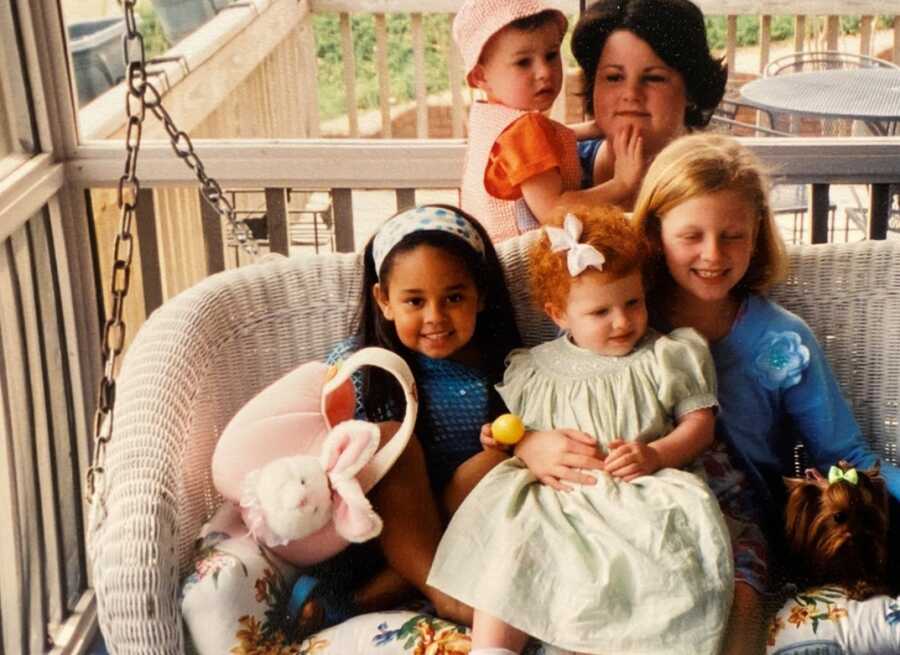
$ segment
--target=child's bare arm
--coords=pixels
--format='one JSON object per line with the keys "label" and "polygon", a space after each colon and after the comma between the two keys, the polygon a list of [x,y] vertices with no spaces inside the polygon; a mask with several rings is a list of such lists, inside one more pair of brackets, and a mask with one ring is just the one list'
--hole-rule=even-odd
{"label": "child's bare arm", "polygon": [[567,125],[575,134],[577,141],[598,138],[604,136],[594,120],[589,120],[581,122]]}
{"label": "child's bare arm", "polygon": [[521,190],[526,203],[534,216],[542,224],[546,223],[556,205],[561,202],[583,204],[612,204],[630,208],[642,180],[646,166],[643,153],[643,142],[637,129],[630,127],[611,140],[614,157],[614,173],[611,179],[585,190],[563,192],[561,176],[557,168],[545,171],[528,179],[521,184]]}
{"label": "child's bare arm", "polygon": [[599,154],[596,162],[595,175],[599,168],[612,169],[612,177],[590,188],[578,191],[571,191],[563,194],[562,200],[567,203],[590,204],[612,204],[628,208],[632,205],[645,174],[647,165],[644,157],[643,142],[639,130],[633,127],[628,127],[609,138],[607,152],[608,161],[602,161]]}
{"label": "child's bare arm", "polygon": [[605,461],[605,470],[611,475],[630,481],[638,477],[651,474],[662,468],[672,467],[677,468],[688,464],[713,443],[714,435],[714,414],[712,408],[706,408],[687,413],[680,418],[676,426],[668,435],[648,444],[633,442],[625,443],[618,439],[610,443]]}
{"label": "child's bare arm", "polygon": [[563,194],[563,186],[561,174],[558,168],[553,168],[534,176],[522,182],[521,188],[522,195],[532,214],[541,224],[545,224],[549,218],[552,211],[559,201]]}

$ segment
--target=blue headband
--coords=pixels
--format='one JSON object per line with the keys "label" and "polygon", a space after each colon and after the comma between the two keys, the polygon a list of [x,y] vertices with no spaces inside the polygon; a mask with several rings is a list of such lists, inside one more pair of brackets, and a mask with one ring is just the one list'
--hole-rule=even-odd
{"label": "blue headband", "polygon": [[408,235],[420,231],[437,231],[446,232],[463,240],[483,257],[485,250],[485,246],[479,234],[464,216],[450,209],[431,206],[424,206],[405,211],[388,220],[380,229],[374,238],[372,250],[376,273],[380,272],[384,260],[397,244]]}

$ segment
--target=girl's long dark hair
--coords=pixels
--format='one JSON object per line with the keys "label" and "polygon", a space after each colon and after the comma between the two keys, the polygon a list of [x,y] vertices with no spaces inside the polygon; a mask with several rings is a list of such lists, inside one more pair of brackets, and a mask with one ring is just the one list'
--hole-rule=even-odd
{"label": "girl's long dark hair", "polygon": [[[372,251],[374,236],[367,244],[364,251],[364,273],[362,295],[356,318],[356,330],[361,346],[380,346],[398,354],[407,362],[416,378],[419,374],[415,353],[401,343],[393,322],[385,319],[373,296],[372,287],[379,281],[383,288],[388,288],[393,261],[400,254],[411,251],[421,245],[428,245],[441,250],[461,261],[472,278],[485,305],[478,315],[472,342],[481,359],[481,367],[489,381],[490,416],[493,417],[507,410],[492,386],[502,379],[506,354],[513,348],[522,346],[522,342],[514,317],[512,305],[499,259],[487,233],[477,220],[459,208],[448,205],[436,204],[427,206],[444,208],[466,219],[481,237],[485,250],[483,257],[462,239],[446,232],[421,230],[405,236],[383,260],[380,271],[376,271]],[[401,389],[391,376],[373,366],[363,371],[363,405],[369,420],[377,420],[391,416],[399,416],[404,403]],[[426,416],[428,399],[419,396],[420,417]]]}

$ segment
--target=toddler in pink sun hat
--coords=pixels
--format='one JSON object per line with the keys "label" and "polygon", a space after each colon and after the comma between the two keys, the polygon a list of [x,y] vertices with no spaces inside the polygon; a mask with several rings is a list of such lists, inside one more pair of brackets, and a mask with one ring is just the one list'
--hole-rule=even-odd
{"label": "toddler in pink sun hat", "polygon": [[465,0],[453,22],[453,36],[462,54],[468,84],[483,91],[487,98],[473,103],[469,113],[468,148],[462,183],[462,207],[481,221],[495,243],[541,226],[560,199],[579,201],[581,176],[574,131],[544,115],[551,107],[562,88],[563,68],[560,48],[568,23],[564,14],[541,0]]}

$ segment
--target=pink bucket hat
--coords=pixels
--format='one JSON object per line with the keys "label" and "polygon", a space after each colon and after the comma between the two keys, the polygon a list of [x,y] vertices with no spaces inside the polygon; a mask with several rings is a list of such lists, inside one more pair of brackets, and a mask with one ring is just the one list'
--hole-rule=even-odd
{"label": "pink bucket hat", "polygon": [[453,37],[462,54],[466,80],[477,64],[485,45],[491,37],[513,21],[547,11],[553,12],[562,32],[567,29],[568,21],[562,12],[539,0],[465,0],[455,17],[452,29]]}

